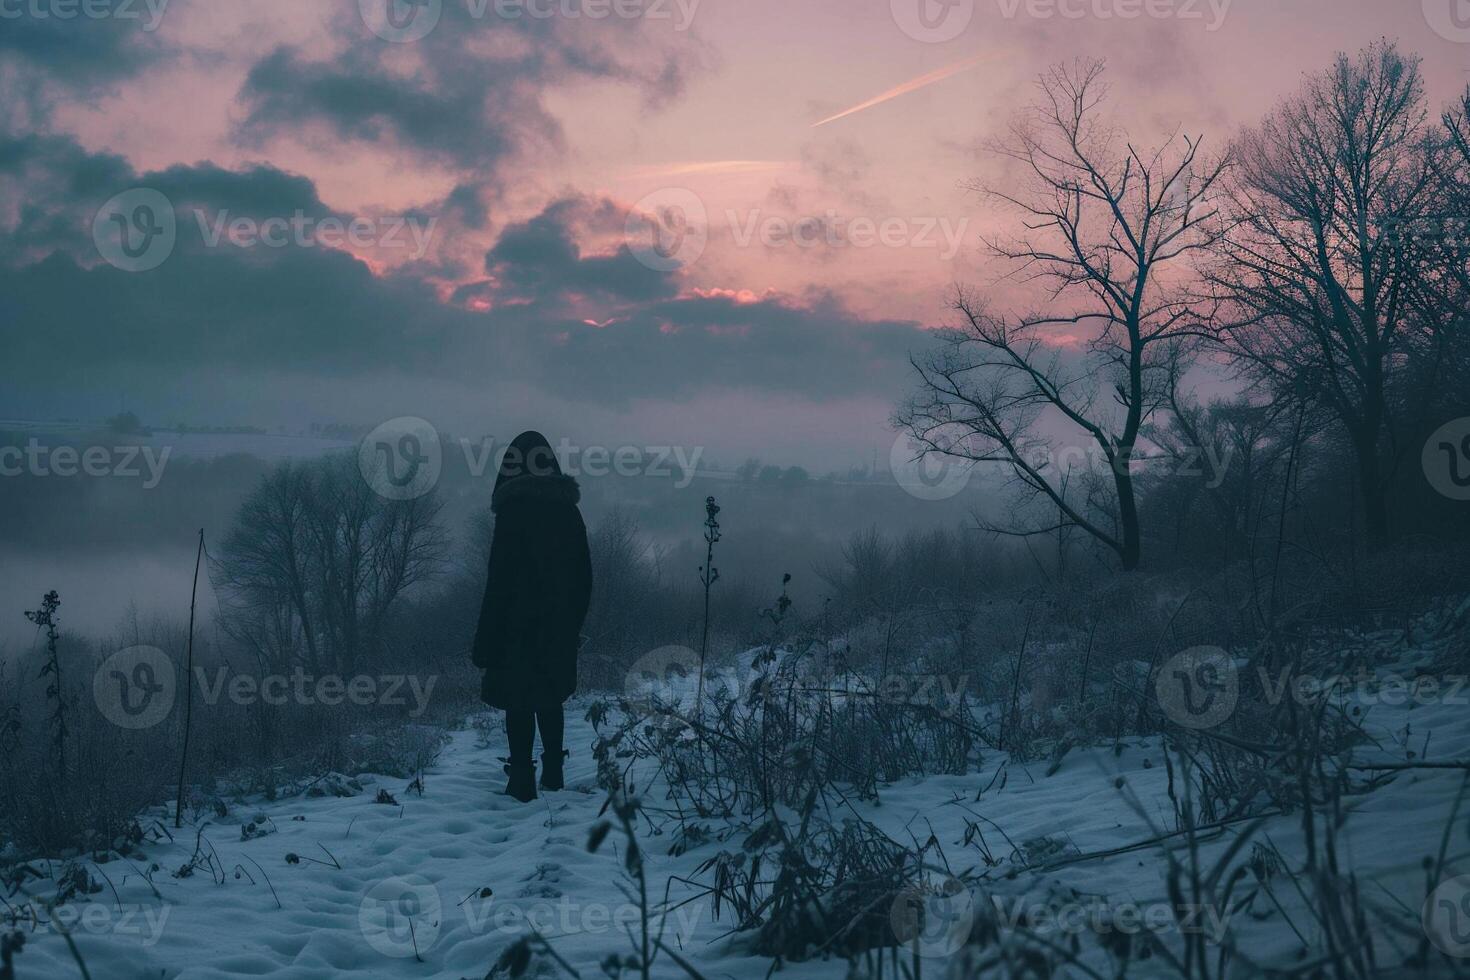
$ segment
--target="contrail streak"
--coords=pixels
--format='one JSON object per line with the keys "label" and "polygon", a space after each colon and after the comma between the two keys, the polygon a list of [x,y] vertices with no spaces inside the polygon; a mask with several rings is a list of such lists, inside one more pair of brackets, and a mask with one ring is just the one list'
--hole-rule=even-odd
{"label": "contrail streak", "polygon": [[812,124],[813,129],[886,102],[948,78],[978,65],[983,56],[977,56],[967,60],[941,68],[904,83],[864,102]]}

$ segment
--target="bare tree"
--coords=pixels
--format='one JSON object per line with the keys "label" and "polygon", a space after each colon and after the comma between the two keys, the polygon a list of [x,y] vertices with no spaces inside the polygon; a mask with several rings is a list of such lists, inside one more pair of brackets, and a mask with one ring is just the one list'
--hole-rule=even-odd
{"label": "bare tree", "polygon": [[1448,135],[1457,169],[1451,173],[1446,189],[1452,204],[1453,231],[1458,232],[1462,258],[1465,253],[1466,238],[1470,235],[1470,212],[1470,180],[1466,180],[1470,172],[1470,87],[1467,88],[1455,105],[1442,115],[1442,122]]}
{"label": "bare tree", "polygon": [[1467,88],[1455,105],[1441,117],[1450,145],[1450,160],[1441,171],[1445,204],[1442,209],[1445,214],[1432,238],[1438,262],[1435,293],[1441,305],[1433,322],[1446,327],[1441,334],[1450,357],[1457,360],[1455,377],[1463,378],[1465,362],[1470,359],[1470,282],[1470,88]]}
{"label": "bare tree", "polygon": [[227,634],[254,652],[259,663],[275,668],[299,662],[313,672],[323,669],[320,639],[307,528],[309,510],[312,506],[310,473],[306,467],[287,462],[265,477],[244,502],[214,564],[221,592],[221,622]]}
{"label": "bare tree", "polygon": [[1145,496],[1158,523],[1167,524],[1172,514],[1174,532],[1169,547],[1174,561],[1187,563],[1193,557],[1213,553],[1223,565],[1243,561],[1250,585],[1250,608],[1261,626],[1270,626],[1278,614],[1280,563],[1289,530],[1301,531],[1308,510],[1300,499],[1305,447],[1333,422],[1326,409],[1288,400],[1254,401],[1244,393],[1204,405],[1177,394],[1171,401],[1170,422],[1152,433],[1152,440],[1178,463],[1177,475],[1204,470],[1199,480],[1155,480],[1145,485]]}
{"label": "bare tree", "polygon": [[224,627],[233,638],[248,645],[263,663],[276,667],[300,665],[311,671],[351,672],[380,653],[388,618],[397,601],[412,587],[436,574],[446,553],[446,538],[438,520],[441,504],[433,493],[413,500],[394,501],[378,496],[358,471],[355,459],[344,454],[307,464],[285,463],[267,476],[245,502],[215,564],[222,587]]}
{"label": "bare tree", "polygon": [[1430,308],[1423,291],[1429,279],[1424,248],[1412,247],[1413,230],[1433,222],[1442,204],[1441,170],[1447,163],[1444,138],[1430,124],[1417,58],[1403,56],[1390,42],[1379,42],[1353,57],[1341,54],[1331,69],[1309,78],[1298,93],[1281,104],[1260,126],[1240,136],[1229,197],[1232,223],[1222,243],[1223,261],[1208,277],[1232,309],[1222,333],[1232,353],[1278,396],[1325,404],[1345,429],[1354,455],[1369,540],[1380,544],[1389,537],[1387,494],[1398,452],[1392,444],[1394,375],[1424,341]]}
{"label": "bare tree", "polygon": [[[1208,313],[1192,307],[1184,287],[1194,254],[1210,248],[1221,230],[1213,200],[1226,162],[1204,160],[1199,139],[1174,134],[1153,149],[1140,149],[1100,117],[1105,94],[1101,61],[1054,68],[1039,79],[1041,98],[991,149],[1020,168],[1027,188],[1012,193],[979,183],[971,186],[990,199],[1020,211],[1024,232],[1016,238],[986,242],[994,254],[1013,263],[1017,278],[1045,289],[1044,307],[1017,315],[996,315],[970,292],[959,290],[953,307],[962,317],[960,326],[943,332],[940,349],[911,359],[920,379],[919,389],[894,418],[924,450],[974,463],[999,461],[1014,475],[1031,505],[1003,526],[987,521],[988,530],[1024,537],[1079,528],[1116,555],[1125,570],[1140,564],[1140,522],[1134,482],[1139,441],[1151,416],[1164,400],[1172,369],[1207,332]],[[1086,444],[1104,463],[1101,474],[1085,470],[1080,476],[1052,463],[1057,445]]]}

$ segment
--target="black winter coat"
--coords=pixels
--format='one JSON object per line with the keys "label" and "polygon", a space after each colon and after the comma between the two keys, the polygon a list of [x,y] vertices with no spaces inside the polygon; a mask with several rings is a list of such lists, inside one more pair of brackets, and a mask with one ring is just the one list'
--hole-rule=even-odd
{"label": "black winter coat", "polygon": [[577,506],[581,493],[572,477],[556,475],[524,475],[498,486],[491,501],[495,519],[486,588],[473,649],[473,662],[485,671],[481,698],[490,706],[508,710],[529,710],[563,703],[577,687],[577,657],[581,630],[589,607],[592,575],[586,528]]}

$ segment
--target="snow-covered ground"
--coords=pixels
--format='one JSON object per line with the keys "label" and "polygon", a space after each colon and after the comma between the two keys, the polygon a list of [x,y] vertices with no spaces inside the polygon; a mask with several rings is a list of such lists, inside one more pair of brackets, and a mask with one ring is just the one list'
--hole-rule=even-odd
{"label": "snow-covered ground", "polygon": [[[604,802],[589,749],[595,736],[576,701],[568,710],[569,786],[523,806],[502,795],[503,735],[482,746],[474,730],[457,732],[417,794],[401,779],[361,777],[356,795],[295,798],[238,805],[231,813],[144,849],[157,870],[145,881],[146,861],[85,864],[103,889],[61,911],[93,978],[184,980],[235,977],[483,978],[510,942],[534,926],[582,977],[599,976],[604,958],[632,951],[626,932],[638,918],[620,859],[623,844],[616,830],[597,853],[588,853],[586,840]],[[990,871],[980,897],[1009,914],[1064,895],[1077,906],[1056,928],[1084,928],[1098,901],[1151,922],[1167,900],[1158,847],[1005,878],[1013,846],[1059,857],[1120,847],[1172,827],[1162,755],[1156,742],[1129,740],[1119,755],[1107,747],[1072,750],[1050,777],[1045,763],[1020,765],[988,752],[978,773],[913,780],[886,788],[879,803],[857,809],[899,841],[937,837],[955,874],[986,872],[978,848],[964,844],[967,822],[979,822],[990,851],[1006,862]],[[1464,774],[1452,770],[1403,771],[1371,793],[1353,798],[1339,854],[1377,904],[1392,911],[1409,931],[1399,950],[1411,950],[1425,896],[1423,861],[1436,853]],[[1376,705],[1368,715],[1380,744],[1359,757],[1400,763],[1405,743],[1419,749],[1431,731],[1429,759],[1470,759],[1470,711],[1458,703]],[[770,961],[747,955],[703,899],[678,906],[665,921],[665,939],[709,977],[765,977]],[[1257,960],[1287,955],[1300,945],[1281,911],[1259,900],[1228,923]],[[678,903],[696,892],[680,881],[725,844],[711,843],[672,858],[666,837],[643,840],[652,890]],[[80,976],[62,936],[44,927],[33,933],[15,965],[20,980]],[[1300,817],[1273,817],[1256,836],[1291,857],[1303,853]],[[787,976],[841,977],[847,966],[837,960],[785,965]],[[1456,827],[1449,846],[1454,871],[1470,873],[1465,828]],[[926,973],[941,976],[949,945],[925,939]],[[173,875],[195,855],[200,840],[225,880],[202,866],[184,878]],[[1233,828],[1205,844],[1206,859],[1230,845]],[[659,977],[685,976],[671,958],[661,957],[654,972]],[[1286,883],[1276,892],[1289,909],[1302,906]],[[243,840],[242,827],[252,821],[266,832]],[[1293,914],[1295,927],[1311,933],[1310,915]],[[1383,963],[1401,960],[1387,944],[1378,950]],[[392,794],[397,804],[374,802],[380,789]],[[1202,928],[1222,926],[1202,914]]]}
{"label": "snow-covered ground", "polygon": [[[507,945],[534,925],[584,976],[609,954],[629,951],[624,926],[639,908],[620,891],[620,843],[616,835],[595,855],[585,845],[605,798],[595,786],[591,728],[575,710],[568,712],[568,744],[574,747],[566,788],[524,806],[502,795],[504,740],[481,748],[475,731],[458,731],[426,779],[423,797],[407,789],[408,780],[358,776],[362,791],[350,797],[304,797],[240,808],[198,828],[226,877],[219,885],[205,868],[179,879],[171,874],[194,856],[197,834],[186,827],[171,844],[147,846],[148,859],[160,866],[149,885],[127,861],[87,866],[104,890],[61,910],[80,953],[94,979],[286,977],[484,977]],[[31,937],[16,964],[19,978],[81,976],[61,936],[44,929]],[[705,963],[717,955],[707,945],[729,927],[712,921],[705,905],[693,904],[669,916],[666,935]],[[660,889],[667,874],[691,872],[699,857],[655,861]],[[251,821],[269,829],[265,835],[242,841],[242,827]],[[374,802],[380,788],[395,796],[398,806]],[[747,976],[766,967],[753,959],[741,970]]]}

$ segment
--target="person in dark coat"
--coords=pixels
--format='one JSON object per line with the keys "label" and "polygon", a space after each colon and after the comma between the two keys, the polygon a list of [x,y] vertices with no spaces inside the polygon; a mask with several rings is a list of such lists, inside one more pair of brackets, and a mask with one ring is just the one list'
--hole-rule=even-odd
{"label": "person in dark coat", "polygon": [[533,752],[535,730],[539,727],[543,750],[542,789],[557,790],[563,787],[563,704],[576,690],[578,646],[591,595],[592,575],[586,528],[578,507],[580,493],[576,480],[564,475],[548,441],[539,432],[525,432],[514,440],[503,456],[490,505],[495,516],[486,587],[473,648],[473,662],[483,670],[482,700],[505,711],[510,750],[507,793],[524,803],[536,798]]}

